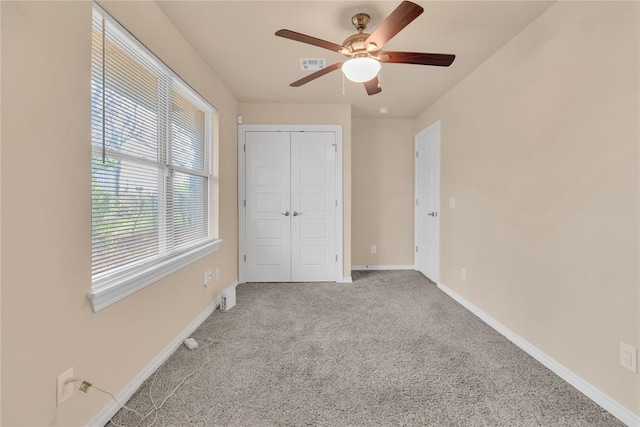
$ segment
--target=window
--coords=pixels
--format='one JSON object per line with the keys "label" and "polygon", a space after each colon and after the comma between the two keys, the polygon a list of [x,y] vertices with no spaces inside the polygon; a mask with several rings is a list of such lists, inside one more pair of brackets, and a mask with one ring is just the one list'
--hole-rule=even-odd
{"label": "window", "polygon": [[96,311],[150,284],[219,247],[214,217],[216,182],[212,172],[212,125],[214,109],[98,6],[94,6],[92,34],[91,112],[92,228],[92,291],[89,296]]}

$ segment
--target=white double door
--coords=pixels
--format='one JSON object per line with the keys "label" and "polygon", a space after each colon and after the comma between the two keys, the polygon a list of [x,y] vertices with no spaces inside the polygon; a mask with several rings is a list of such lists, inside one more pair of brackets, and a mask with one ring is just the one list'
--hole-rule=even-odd
{"label": "white double door", "polygon": [[247,282],[278,282],[337,281],[336,226],[336,137],[334,132],[313,132],[257,131],[246,133],[245,140],[246,225],[245,244],[246,255],[245,268],[245,278]]}

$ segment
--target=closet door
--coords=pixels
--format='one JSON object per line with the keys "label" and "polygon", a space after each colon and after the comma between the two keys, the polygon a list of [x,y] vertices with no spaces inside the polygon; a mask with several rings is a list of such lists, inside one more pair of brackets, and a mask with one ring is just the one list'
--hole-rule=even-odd
{"label": "closet door", "polygon": [[246,205],[246,254],[245,273],[247,282],[291,282],[291,260],[290,153],[290,132],[247,132],[245,141]]}
{"label": "closet door", "polygon": [[336,227],[336,137],[334,132],[291,132],[291,280],[295,282],[312,281],[335,281],[337,276]]}

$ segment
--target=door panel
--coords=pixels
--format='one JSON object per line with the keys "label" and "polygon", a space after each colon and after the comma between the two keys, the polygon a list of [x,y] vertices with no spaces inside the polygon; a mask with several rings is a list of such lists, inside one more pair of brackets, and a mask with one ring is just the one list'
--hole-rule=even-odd
{"label": "door panel", "polygon": [[291,220],[291,263],[291,281],[335,281],[337,276],[336,245],[336,207],[335,134],[331,132],[292,132],[291,137],[291,205],[293,214]]}
{"label": "door panel", "polygon": [[435,124],[416,136],[416,180],[416,269],[433,281],[438,282],[439,258],[439,161],[440,131],[439,124]]}
{"label": "door panel", "polygon": [[247,132],[245,141],[246,149],[246,254],[245,272],[247,281],[281,282],[290,281],[291,260],[290,243],[290,217],[282,214],[290,211],[290,149],[289,134],[285,132]]}

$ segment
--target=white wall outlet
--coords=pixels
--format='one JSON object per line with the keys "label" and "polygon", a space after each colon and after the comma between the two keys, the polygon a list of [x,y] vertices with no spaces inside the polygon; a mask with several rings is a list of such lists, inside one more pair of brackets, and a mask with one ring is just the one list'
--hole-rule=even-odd
{"label": "white wall outlet", "polygon": [[57,397],[56,401],[58,406],[59,406],[70,397],[73,395],[74,387],[74,382],[67,382],[65,381],[73,379],[74,373],[74,368],[72,367],[57,377]]}
{"label": "white wall outlet", "polygon": [[464,267],[462,267],[460,271],[461,280],[466,280],[466,268]]}
{"label": "white wall outlet", "polygon": [[456,206],[456,198],[452,196],[450,197],[449,198],[449,208],[455,208]]}
{"label": "white wall outlet", "polygon": [[371,245],[371,254],[375,254],[377,253],[377,249],[376,245]]}
{"label": "white wall outlet", "polygon": [[212,279],[212,270],[210,269],[203,273],[203,284],[206,286]]}
{"label": "white wall outlet", "polygon": [[218,281],[220,280],[220,268],[217,267],[215,270],[215,280]]}
{"label": "white wall outlet", "polygon": [[635,373],[637,373],[637,349],[623,342],[620,342],[620,365],[630,370]]}

